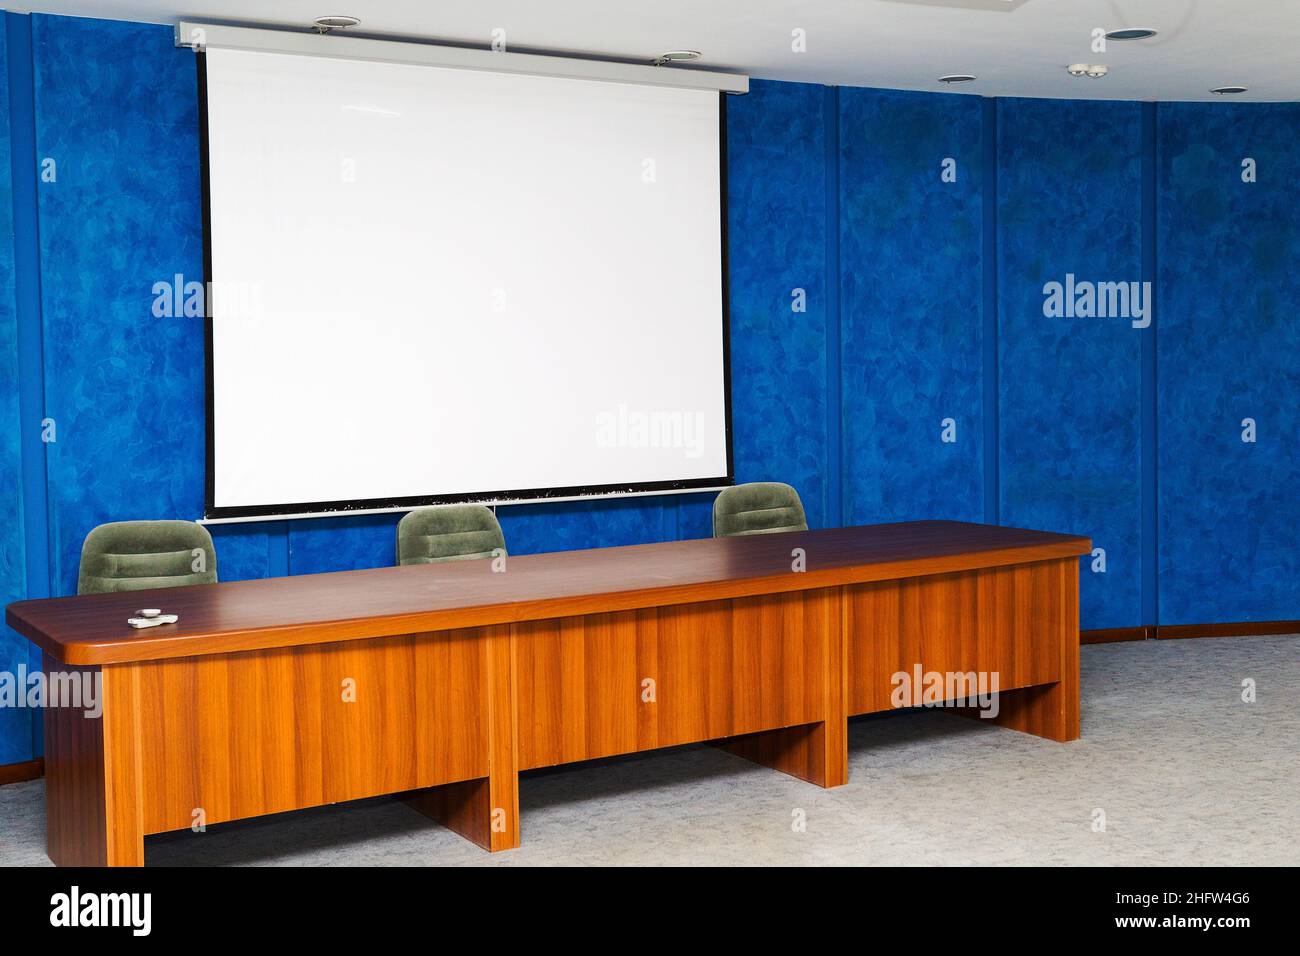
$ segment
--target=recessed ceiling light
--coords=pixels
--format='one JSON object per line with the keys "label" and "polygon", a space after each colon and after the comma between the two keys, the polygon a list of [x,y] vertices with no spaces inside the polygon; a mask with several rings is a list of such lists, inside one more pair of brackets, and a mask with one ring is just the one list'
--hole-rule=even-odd
{"label": "recessed ceiling light", "polygon": [[344,15],[319,16],[313,20],[313,24],[319,32],[324,33],[334,29],[342,29],[358,25],[360,21],[357,17]]}
{"label": "recessed ceiling light", "polygon": [[1099,78],[1108,74],[1108,67],[1103,64],[1092,64],[1076,63],[1066,67],[1067,71],[1073,76],[1080,77],[1086,76],[1092,78]]}
{"label": "recessed ceiling light", "polygon": [[1243,93],[1247,91],[1247,87],[1241,86],[1226,86],[1213,89],[1209,92],[1220,95],[1230,95]]}
{"label": "recessed ceiling light", "polygon": [[699,59],[702,55],[699,51],[687,50],[673,50],[660,54],[654,61],[655,65],[662,65],[672,62],[682,62],[695,60]]}
{"label": "recessed ceiling light", "polygon": [[963,74],[952,74],[939,77],[939,82],[947,84],[970,82],[976,79],[975,75]]}
{"label": "recessed ceiling light", "polygon": [[1118,41],[1139,40],[1150,38],[1157,35],[1157,31],[1152,29],[1140,28],[1128,28],[1111,31],[1105,34],[1105,39]]}

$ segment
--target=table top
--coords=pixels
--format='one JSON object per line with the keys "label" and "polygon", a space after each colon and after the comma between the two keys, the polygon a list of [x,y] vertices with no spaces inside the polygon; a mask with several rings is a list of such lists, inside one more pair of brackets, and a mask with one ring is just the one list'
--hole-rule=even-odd
{"label": "table top", "polygon": [[[6,623],[57,659],[69,665],[98,665],[244,651],[490,625],[896,579],[1077,556],[1091,551],[1091,541],[1084,537],[960,522],[919,521],[823,530],[682,541],[508,557],[505,572],[493,572],[491,560],[474,560],[15,602],[7,607]],[[136,630],[125,622],[145,606],[180,615],[176,624]],[[793,549],[804,549],[807,570],[794,572]]]}

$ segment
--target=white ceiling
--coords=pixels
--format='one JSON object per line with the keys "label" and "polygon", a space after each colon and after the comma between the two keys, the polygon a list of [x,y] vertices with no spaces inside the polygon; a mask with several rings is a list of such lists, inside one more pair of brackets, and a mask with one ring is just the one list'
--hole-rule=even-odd
{"label": "white ceiling", "polygon": [[[47,0],[8,9],[163,23],[186,19],[252,24],[305,25],[316,15],[351,14],[363,20],[356,33],[486,46],[495,28],[503,28],[510,50],[561,52],[643,61],[664,50],[686,48],[704,52],[703,67],[744,72],[756,77],[834,84],[924,90],[949,90],[982,95],[1161,100],[1217,100],[1209,88],[1242,84],[1251,90],[1233,100],[1300,101],[1300,0],[640,0],[276,0],[111,0]],[[1149,27],[1160,35],[1146,41],[1110,42],[1106,53],[1091,52],[1091,32],[1096,28]],[[1073,62],[1106,63],[1111,73],[1102,79],[1074,78],[1063,68]],[[977,82],[945,88],[936,77],[951,73],[975,73]],[[792,52],[792,30],[805,30],[807,52]]]}

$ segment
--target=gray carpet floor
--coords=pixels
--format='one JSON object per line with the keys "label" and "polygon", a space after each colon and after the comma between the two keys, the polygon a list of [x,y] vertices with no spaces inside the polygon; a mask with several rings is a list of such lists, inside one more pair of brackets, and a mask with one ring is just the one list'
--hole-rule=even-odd
{"label": "gray carpet floor", "polygon": [[[522,847],[490,856],[393,799],[375,799],[146,839],[147,865],[797,865],[830,864],[925,865],[1294,865],[1300,862],[1300,638],[1290,636],[1157,641],[1091,646],[1082,648],[1082,740],[1059,744],[939,711],[906,712],[856,720],[850,724],[850,783],[825,791],[706,746],[683,748],[526,775],[521,784]],[[0,865],[45,865],[42,781],[0,787]],[[1242,702],[1242,681],[1255,681],[1257,701]],[[1094,826],[1104,812],[1104,831]]]}

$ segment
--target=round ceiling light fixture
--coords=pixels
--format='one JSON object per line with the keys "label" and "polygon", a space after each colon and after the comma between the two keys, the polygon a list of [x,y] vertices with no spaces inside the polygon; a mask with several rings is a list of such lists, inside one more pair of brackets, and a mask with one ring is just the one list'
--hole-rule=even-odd
{"label": "round ceiling light fixture", "polygon": [[335,29],[343,29],[357,25],[361,22],[358,17],[343,15],[320,16],[313,20],[313,25],[319,32],[323,34]]}
{"label": "round ceiling light fixture", "polygon": [[654,65],[664,65],[669,63],[693,61],[701,58],[702,52],[691,50],[674,50],[665,52],[656,57],[654,61]]}
{"label": "round ceiling light fixture", "polygon": [[969,82],[973,81],[977,78],[973,75],[965,74],[950,74],[938,78],[938,81],[945,84],[951,84]]}
{"label": "round ceiling light fixture", "polygon": [[1126,28],[1110,31],[1105,34],[1106,40],[1124,41],[1148,39],[1157,35],[1157,31],[1152,29],[1142,28]]}
{"label": "round ceiling light fixture", "polygon": [[1246,92],[1248,88],[1244,86],[1224,86],[1210,90],[1211,93],[1221,95],[1233,95]]}

